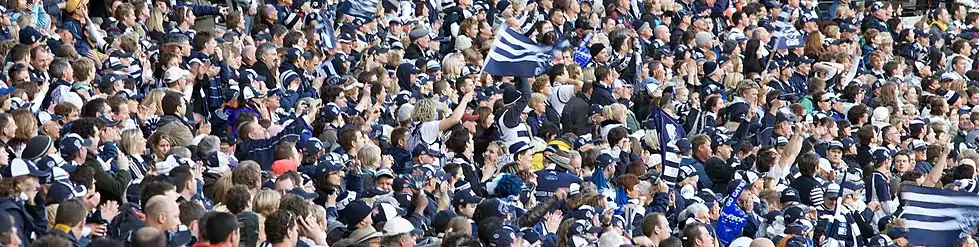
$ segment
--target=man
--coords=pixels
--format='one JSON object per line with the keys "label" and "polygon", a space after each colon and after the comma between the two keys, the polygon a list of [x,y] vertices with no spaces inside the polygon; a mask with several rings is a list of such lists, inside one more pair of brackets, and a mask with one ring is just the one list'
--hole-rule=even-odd
{"label": "man", "polygon": [[242,124],[238,129],[238,136],[241,140],[235,155],[240,160],[252,160],[258,162],[261,166],[263,170],[270,170],[273,163],[275,149],[282,140],[295,142],[299,142],[299,135],[306,126],[306,122],[298,117],[291,116],[286,121],[292,123],[283,127],[284,129],[275,136],[269,136],[268,130],[260,125],[257,121],[250,121]]}
{"label": "man", "polygon": [[279,210],[266,217],[265,222],[265,228],[266,243],[271,245],[273,247],[295,247],[299,238],[299,229],[297,225],[297,217],[294,216],[286,211]]}
{"label": "man", "polygon": [[611,68],[606,66],[600,66],[595,69],[595,76],[597,80],[594,84],[594,89],[592,92],[590,99],[591,103],[601,105],[602,107],[616,103],[616,101],[612,95],[612,91],[613,81],[615,81],[616,77]]}
{"label": "man", "polygon": [[0,113],[0,142],[2,144],[8,155],[8,161],[16,158],[17,151],[16,153],[8,144],[15,135],[17,130],[17,126],[12,116],[8,113]]}
{"label": "man", "polygon": [[477,205],[484,199],[478,196],[470,189],[464,189],[466,190],[459,191],[454,194],[453,202],[453,206],[455,210],[455,214],[457,215],[466,217],[468,219],[472,219],[475,212]]}
{"label": "man", "polygon": [[49,230],[48,235],[52,235],[69,240],[74,246],[83,246],[78,242],[83,237],[83,230],[87,211],[83,203],[79,198],[74,198],[58,204],[57,213],[55,219],[55,224],[54,228]]}
{"label": "man", "polygon": [[193,173],[188,166],[179,166],[172,169],[169,173],[170,181],[176,186],[176,190],[180,195],[176,202],[194,201],[194,197],[197,193],[198,182]]}
{"label": "man", "polygon": [[239,242],[240,238],[238,221],[234,215],[226,212],[209,212],[206,217],[205,227],[202,229],[204,233],[202,240],[208,244],[204,245],[203,243],[194,246],[201,246],[232,247],[239,246]]}
{"label": "man", "polygon": [[[869,29],[875,29],[881,32],[890,32],[888,22],[892,16],[892,7],[890,3],[884,2],[874,2],[871,7],[870,11],[872,15],[869,20],[864,20],[861,30],[865,32]],[[942,11],[947,17],[948,13],[947,11]]]}
{"label": "man", "polygon": [[696,247],[710,247],[714,246],[714,236],[713,238],[706,227],[708,226],[698,222],[686,225],[686,226],[682,231],[683,246]]}
{"label": "man", "polygon": [[168,136],[172,146],[186,146],[191,145],[192,140],[195,136],[190,125],[184,117],[188,106],[183,96],[178,92],[171,91],[166,93],[161,102],[161,106],[164,115],[160,117],[157,131]]}
{"label": "man", "polygon": [[704,134],[699,134],[692,137],[690,141],[693,152],[691,156],[691,162],[688,163],[684,161],[684,165],[688,164],[693,167],[698,175],[697,189],[709,188],[713,188],[713,184],[711,180],[707,175],[705,168],[707,161],[714,156],[710,137]]}
{"label": "man", "polygon": [[275,73],[270,69],[278,67],[280,60],[277,50],[279,48],[275,44],[269,43],[263,43],[258,46],[255,52],[256,63],[252,67],[257,73],[265,78],[266,88],[271,89],[278,88],[278,76],[275,76],[279,73]]}
{"label": "man", "polygon": [[413,30],[408,33],[409,38],[411,43],[406,49],[405,54],[405,59],[408,59],[412,61],[419,59],[427,60],[431,60],[432,57],[428,55],[429,53],[429,46],[431,39],[429,36],[429,30],[425,28],[421,27]]}
{"label": "man", "polygon": [[[145,222],[146,227],[152,227],[168,233],[173,233],[179,230],[180,220],[179,216],[180,214],[178,204],[173,199],[166,196],[159,195],[150,198],[144,208],[146,217]],[[208,241],[208,238],[203,240]]]}
{"label": "man", "polygon": [[669,225],[669,222],[666,218],[662,213],[650,213],[642,220],[641,227],[642,232],[645,237],[654,245],[663,241],[671,236],[671,229]]}
{"label": "man", "polygon": [[[83,118],[71,122],[68,132],[77,135],[78,140],[71,144],[73,148],[80,146],[85,146],[86,152],[83,165],[90,167],[95,171],[96,185],[96,189],[101,195],[103,200],[123,201],[124,192],[126,187],[131,182],[132,176],[129,171],[130,167],[128,159],[117,159],[118,172],[114,176],[107,171],[104,167],[105,162],[99,158],[99,148],[92,148],[92,145],[99,143],[104,139],[117,138],[119,136],[112,137],[103,135],[99,127],[104,126],[104,122],[96,118]],[[76,159],[80,157],[75,156]]]}
{"label": "man", "polygon": [[824,193],[821,181],[816,178],[816,170],[820,162],[818,157],[812,153],[801,154],[797,162],[801,176],[793,180],[789,186],[799,192],[800,202],[811,207],[815,207],[823,204],[823,197]]}

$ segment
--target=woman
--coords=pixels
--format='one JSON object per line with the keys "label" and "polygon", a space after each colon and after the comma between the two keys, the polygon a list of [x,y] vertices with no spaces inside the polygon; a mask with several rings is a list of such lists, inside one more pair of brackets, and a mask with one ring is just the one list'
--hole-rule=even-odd
{"label": "woman", "polygon": [[367,144],[359,150],[356,158],[360,165],[364,188],[369,188],[373,187],[376,176],[375,173],[380,169],[391,169],[392,164],[389,159],[383,159],[381,155],[381,149],[377,145],[371,144]]}
{"label": "woman", "polygon": [[162,41],[166,33],[164,29],[164,14],[158,9],[155,8],[150,11],[150,15],[146,20],[146,27],[148,31],[147,35],[151,40],[158,41]]}
{"label": "woman", "polygon": [[527,115],[526,120],[527,124],[530,128],[532,136],[537,136],[541,128],[545,124],[550,122],[546,116],[548,115],[546,111],[546,98],[543,94],[539,93],[534,93],[531,98],[529,103],[530,111]]}
{"label": "woman", "polygon": [[[441,120],[437,119],[439,104],[435,99],[429,98],[418,101],[412,111],[411,118],[411,125],[409,128],[408,149],[413,150],[418,147],[444,152],[442,145],[443,141],[442,133],[454,125],[460,122],[469,102],[473,99],[473,94],[468,92],[460,101],[457,107],[449,117]],[[445,160],[440,157],[436,157],[436,164],[443,165]]]}
{"label": "woman", "polygon": [[255,194],[252,203],[252,209],[254,213],[258,214],[259,224],[258,239],[258,243],[264,242],[266,238],[265,231],[265,218],[278,210],[282,195],[278,191],[266,189]]}
{"label": "woman", "polygon": [[443,77],[445,80],[453,82],[457,80],[460,76],[464,75],[463,70],[465,63],[463,54],[459,53],[450,53],[443,59],[442,64]]}
{"label": "woman", "polygon": [[[44,206],[34,201],[40,187],[39,179],[49,176],[49,172],[37,170],[32,162],[23,159],[15,158],[8,164],[3,164],[10,167],[5,167],[4,171],[16,172],[7,174],[0,181],[0,209],[10,214],[14,220],[13,226],[16,227],[19,238],[23,240],[29,240],[32,235],[40,236],[46,233],[47,219]],[[0,151],[0,160],[6,160],[8,154],[4,151]],[[24,246],[29,241],[25,241],[21,246]]]}
{"label": "woman", "polygon": [[[121,152],[119,159],[129,159],[130,169],[133,180],[142,180],[150,170],[150,166],[145,157],[144,159],[144,152],[147,146],[147,142],[140,130],[135,129],[124,130],[121,136],[120,146]],[[117,164],[113,164],[114,167]]]}
{"label": "woman", "polygon": [[11,115],[15,122],[17,127],[15,133],[15,134],[8,144],[14,151],[16,157],[20,157],[22,152],[26,146],[27,141],[38,133],[38,126],[37,119],[27,108],[23,108],[12,111]]}
{"label": "woman", "polygon": [[160,132],[156,132],[151,135],[148,140],[151,151],[151,163],[162,162],[170,151],[171,145],[167,135]]}

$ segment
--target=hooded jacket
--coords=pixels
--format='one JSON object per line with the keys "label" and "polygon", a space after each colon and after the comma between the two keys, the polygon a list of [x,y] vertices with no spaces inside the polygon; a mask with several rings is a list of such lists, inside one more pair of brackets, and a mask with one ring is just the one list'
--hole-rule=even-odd
{"label": "hooded jacket", "polygon": [[23,240],[21,246],[24,247],[28,246],[30,242],[32,242],[30,237],[32,234],[41,235],[46,232],[47,222],[46,214],[43,206],[36,206],[27,205],[23,202],[19,202],[13,197],[9,197],[0,199],[0,209],[10,214],[13,219],[14,225],[18,229],[17,234]]}

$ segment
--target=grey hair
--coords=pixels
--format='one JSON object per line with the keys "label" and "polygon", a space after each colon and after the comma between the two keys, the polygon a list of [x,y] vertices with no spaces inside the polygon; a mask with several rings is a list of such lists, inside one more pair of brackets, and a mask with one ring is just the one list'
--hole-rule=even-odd
{"label": "grey hair", "polygon": [[190,38],[186,35],[179,33],[170,34],[170,37],[167,38],[167,42],[165,43],[175,43],[183,45],[184,44],[189,44],[190,42]]}
{"label": "grey hair", "polygon": [[203,137],[197,145],[197,149],[200,154],[210,155],[210,154],[215,152],[219,150],[220,146],[220,139],[217,137],[212,135],[208,135]]}
{"label": "grey hair", "polygon": [[69,62],[66,58],[56,58],[50,63],[48,71],[51,77],[51,78],[62,79],[66,71],[71,68],[71,64]]}
{"label": "grey hair", "polygon": [[191,151],[186,147],[180,146],[173,146],[168,154],[169,155],[174,155],[178,157],[189,159],[193,156],[192,155]]}
{"label": "grey hair", "polygon": [[255,52],[255,56],[256,60],[261,58],[263,54],[269,53],[273,53],[277,52],[278,46],[272,43],[263,43],[259,45],[258,46]]}

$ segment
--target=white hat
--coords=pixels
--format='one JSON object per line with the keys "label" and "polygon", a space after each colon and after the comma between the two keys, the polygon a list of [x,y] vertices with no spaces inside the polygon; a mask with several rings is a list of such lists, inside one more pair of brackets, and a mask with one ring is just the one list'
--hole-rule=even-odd
{"label": "white hat", "polygon": [[172,83],[178,80],[183,79],[190,76],[190,72],[186,70],[182,69],[178,67],[170,67],[172,68],[167,69],[164,74],[164,79],[165,83]]}
{"label": "white hat", "polygon": [[414,226],[407,220],[402,217],[396,217],[386,222],[383,229],[384,236],[390,236],[409,233],[414,230]]}

